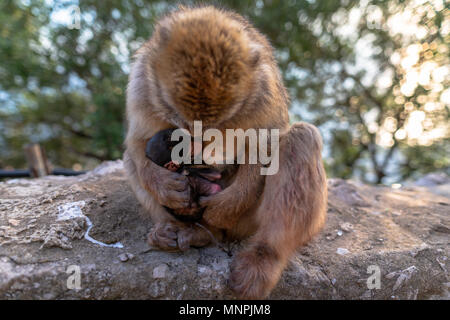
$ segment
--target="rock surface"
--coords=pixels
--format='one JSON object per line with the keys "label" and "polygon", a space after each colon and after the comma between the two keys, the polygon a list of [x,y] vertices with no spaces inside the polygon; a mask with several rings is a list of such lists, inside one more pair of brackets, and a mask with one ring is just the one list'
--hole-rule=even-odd
{"label": "rock surface", "polygon": [[[189,250],[185,253],[171,253],[149,250],[145,240],[152,223],[140,215],[141,209],[126,182],[121,161],[105,163],[93,171],[79,177],[59,177],[53,176],[37,179],[15,179],[0,183],[0,299],[201,299],[234,298],[226,286],[231,259],[228,254],[216,247]],[[450,222],[450,200],[444,196],[428,192],[425,187],[404,187],[399,189],[369,186],[350,181],[330,179],[328,219],[323,232],[293,258],[270,298],[279,299],[448,299],[449,278],[448,269]],[[235,245],[232,252],[237,252],[239,245]]]}

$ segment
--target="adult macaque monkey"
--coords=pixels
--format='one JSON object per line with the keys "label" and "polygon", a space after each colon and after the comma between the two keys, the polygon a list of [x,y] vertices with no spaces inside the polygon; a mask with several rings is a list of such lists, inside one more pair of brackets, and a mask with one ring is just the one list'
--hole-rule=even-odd
{"label": "adult macaque monkey", "polygon": [[237,239],[249,238],[246,247],[235,256],[231,266],[230,286],[239,298],[265,298],[276,284],[286,264],[297,248],[311,239],[321,228],[325,222],[327,197],[326,178],[321,157],[322,142],[318,131],[314,126],[304,123],[289,125],[288,110],[289,99],[273,56],[273,50],[267,39],[238,14],[210,7],[190,8],[182,7],[159,20],[152,37],[136,54],[129,81],[127,95],[127,109],[128,129],[124,162],[131,185],[138,199],[155,223],[149,235],[149,243],[165,250],[185,250],[192,246],[198,247],[207,245],[211,240],[208,231],[196,225],[182,223],[174,219],[162,206],[174,209],[186,208],[189,203],[188,181],[185,176],[156,165],[145,156],[146,142],[158,131],[169,128],[183,128],[192,132],[194,120],[202,121],[203,129],[215,128],[225,133],[225,129],[249,128],[280,129],[279,170],[275,175],[260,175],[261,164],[217,165],[221,171],[230,171],[226,189],[200,200],[200,205],[206,206],[201,224],[218,237],[222,234]]}

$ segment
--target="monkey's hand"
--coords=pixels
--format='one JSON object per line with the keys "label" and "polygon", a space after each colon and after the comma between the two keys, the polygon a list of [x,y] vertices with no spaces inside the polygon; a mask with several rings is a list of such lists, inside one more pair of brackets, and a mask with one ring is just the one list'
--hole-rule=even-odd
{"label": "monkey's hand", "polygon": [[190,201],[190,195],[191,189],[187,177],[178,173],[170,171],[151,162],[148,162],[140,171],[141,182],[144,188],[155,197],[156,200],[162,205],[172,209],[179,209],[188,208]]}
{"label": "monkey's hand", "polygon": [[245,165],[240,165],[234,181],[231,185],[216,194],[205,197],[200,197],[199,201],[200,207],[206,207],[205,211],[203,215],[203,220],[209,225],[221,229],[231,229],[238,221],[242,214],[252,206],[259,197],[262,192],[264,184],[264,176],[260,176],[258,165]]}

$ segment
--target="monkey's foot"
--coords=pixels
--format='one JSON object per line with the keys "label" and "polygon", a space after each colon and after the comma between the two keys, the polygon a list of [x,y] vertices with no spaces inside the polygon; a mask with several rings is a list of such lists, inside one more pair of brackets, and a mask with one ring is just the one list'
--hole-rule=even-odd
{"label": "monkey's foot", "polygon": [[173,224],[169,223],[157,223],[150,231],[148,238],[148,242],[150,246],[156,247],[163,250],[170,251],[178,251],[177,236],[177,226]]}
{"label": "monkey's foot", "polygon": [[184,251],[188,250],[191,246],[194,247],[203,247],[211,243],[211,235],[205,230],[194,225],[188,226],[179,230],[178,235],[178,246],[180,250]]}
{"label": "monkey's foot", "polygon": [[241,299],[262,299],[266,297],[277,282],[279,277],[279,273],[276,269],[276,257],[271,257],[271,252],[263,248],[259,249],[248,251],[240,252],[232,262],[230,268],[229,288]]}
{"label": "monkey's foot", "polygon": [[152,246],[167,251],[187,251],[191,246],[196,247],[202,247],[208,245],[211,241],[211,237],[207,231],[194,225],[194,226],[179,224],[169,222],[165,223],[158,223],[151,229],[148,238],[148,243]]}

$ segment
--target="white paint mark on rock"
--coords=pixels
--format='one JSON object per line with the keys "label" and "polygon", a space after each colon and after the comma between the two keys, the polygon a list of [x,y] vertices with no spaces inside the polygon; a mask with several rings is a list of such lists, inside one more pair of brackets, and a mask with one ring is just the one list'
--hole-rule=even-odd
{"label": "white paint mark on rock", "polygon": [[80,217],[85,218],[88,227],[84,235],[85,239],[93,243],[106,247],[123,248],[123,245],[119,242],[112,244],[107,244],[96,240],[89,236],[89,231],[92,229],[93,225],[91,221],[87,216],[83,214],[82,209],[86,204],[85,201],[80,201],[76,202],[72,202],[62,205],[58,206],[58,214],[57,221],[63,221],[68,220]]}
{"label": "white paint mark on rock", "polygon": [[57,220],[60,221],[68,220],[80,217],[86,217],[82,212],[82,208],[86,205],[85,201],[77,201],[79,202],[75,202],[67,203],[58,207],[58,215]]}

